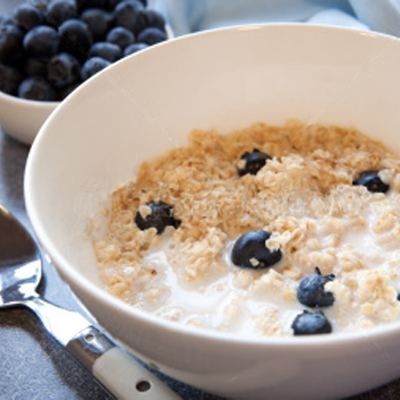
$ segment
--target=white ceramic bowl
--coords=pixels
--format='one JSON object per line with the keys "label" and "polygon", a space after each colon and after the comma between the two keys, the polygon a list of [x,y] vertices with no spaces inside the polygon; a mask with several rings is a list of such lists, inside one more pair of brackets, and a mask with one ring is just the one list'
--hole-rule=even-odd
{"label": "white ceramic bowl", "polygon": [[44,122],[60,102],[44,102],[22,99],[15,96],[12,96],[0,91],[0,125],[4,132],[21,142],[29,145],[32,143]]}
{"label": "white ceramic bowl", "polygon": [[25,187],[27,209],[39,240],[68,284],[103,326],[113,335],[135,351],[145,360],[171,376],[214,393],[231,398],[258,399],[335,398],[349,396],[378,386],[400,376],[400,323],[362,333],[248,340],[225,334],[179,326],[146,314],[108,295],[100,283],[90,242],[84,235],[88,219],[96,215],[99,204],[107,198],[116,185],[131,180],[140,164],[167,149],[185,143],[188,133],[194,128],[206,129],[215,128],[223,132],[247,126],[259,120],[273,125],[283,123],[290,117],[305,121],[356,127],[372,137],[380,139],[400,155],[400,73],[400,41],[373,33],[329,27],[284,24],[240,27],[205,32],[172,40],[120,61],[84,84],[57,108],[41,129],[32,147],[27,164]]}

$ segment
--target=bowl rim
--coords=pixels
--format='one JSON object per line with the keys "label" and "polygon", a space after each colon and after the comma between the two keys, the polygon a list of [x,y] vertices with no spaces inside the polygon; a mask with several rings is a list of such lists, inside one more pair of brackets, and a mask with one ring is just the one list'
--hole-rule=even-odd
{"label": "bowl rim", "polygon": [[[47,232],[35,209],[35,202],[32,195],[34,191],[33,179],[38,149],[48,134],[47,127],[64,107],[64,100],[44,123],[39,132],[29,152],[25,168],[24,185],[25,202],[28,216],[32,224],[35,236],[56,267],[63,275],[68,277],[68,283],[72,281],[72,286],[83,287],[99,304],[106,303],[123,313],[159,328],[195,338],[230,343],[239,343],[246,346],[260,345],[265,346],[275,346],[310,348],[323,346],[330,347],[345,343],[349,345],[355,342],[370,341],[374,338],[382,336],[390,337],[400,335],[400,321],[391,322],[381,326],[350,332],[338,332],[331,334],[311,335],[283,337],[246,337],[230,332],[224,332],[211,329],[201,329],[173,322],[151,314],[139,309],[108,293],[105,288],[100,287],[74,269],[58,250],[52,245],[51,236]],[[67,103],[82,91],[86,91],[86,87],[93,84],[93,80],[104,74],[108,74],[110,70],[118,69],[122,63],[130,62],[129,59],[136,57],[143,57],[149,51],[155,52],[159,47],[172,46],[177,42],[185,41],[190,42],[191,38],[202,36],[206,37],[233,32],[254,29],[296,29],[332,32],[339,32],[355,36],[366,36],[386,41],[390,40],[400,43],[399,39],[391,35],[371,31],[367,31],[346,27],[296,22],[283,22],[281,23],[262,23],[224,27],[197,32],[173,38],[167,41],[156,44],[148,48],[124,58],[98,73],[83,83],[66,98]],[[14,97],[8,95],[0,94],[9,97]],[[32,102],[42,104],[42,102]]]}

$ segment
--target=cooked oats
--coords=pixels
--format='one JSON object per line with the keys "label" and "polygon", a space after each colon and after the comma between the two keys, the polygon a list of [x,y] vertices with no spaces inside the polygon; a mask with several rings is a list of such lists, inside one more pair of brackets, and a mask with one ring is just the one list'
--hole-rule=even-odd
{"label": "cooked oats", "polygon": [[[366,137],[355,129],[320,125],[305,125],[293,120],[282,126],[270,126],[260,123],[230,134],[219,134],[214,131],[192,131],[187,146],[171,150],[155,159],[142,164],[135,180],[112,192],[110,211],[104,214],[107,219],[107,235],[94,241],[100,275],[110,293],[143,310],[178,323],[250,336],[293,336],[291,324],[296,315],[308,308],[297,301],[296,292],[299,282],[318,267],[323,275],[334,274],[335,279],[323,287],[335,296],[334,305],[322,309],[337,333],[369,328],[399,319],[400,305],[397,295],[400,289],[399,269],[400,265],[400,160],[381,144]],[[266,269],[243,268],[233,265],[230,259],[230,252],[237,238],[248,231],[261,229],[272,233],[265,246],[270,250],[281,250],[283,257],[276,265]],[[137,211],[145,218],[152,212],[146,204],[152,200],[165,202],[173,207],[174,216],[181,222],[178,228],[169,227],[159,236],[155,228],[140,230],[134,222]],[[237,167],[244,166],[240,156],[256,148],[272,157],[255,175],[247,174],[239,178]],[[352,183],[362,171],[376,170],[381,180],[391,187],[387,193],[374,193]],[[260,263],[253,257],[250,261],[255,268]]]}

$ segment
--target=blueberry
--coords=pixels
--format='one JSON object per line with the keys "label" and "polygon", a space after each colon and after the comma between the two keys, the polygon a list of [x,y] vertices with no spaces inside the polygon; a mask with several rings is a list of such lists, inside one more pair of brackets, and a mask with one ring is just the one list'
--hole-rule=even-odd
{"label": "blueberry", "polygon": [[45,77],[47,74],[47,65],[48,61],[46,58],[45,60],[41,59],[37,59],[33,57],[28,57],[25,61],[23,68],[23,72],[24,72],[26,76],[40,76]]}
{"label": "blueberry", "polygon": [[56,93],[54,89],[44,78],[40,77],[30,77],[23,80],[19,87],[18,92],[18,96],[25,99],[41,101],[56,101]]}
{"label": "blueberry", "polygon": [[353,185],[360,185],[364,186],[371,192],[380,192],[385,193],[389,190],[390,186],[382,181],[378,175],[379,171],[373,170],[369,170],[360,173],[359,177],[353,182]]}
{"label": "blueberry", "polygon": [[63,88],[77,81],[80,77],[80,65],[78,60],[72,55],[68,53],[60,53],[51,58],[48,63],[47,68],[47,76],[48,80],[54,87],[59,88]]}
{"label": "blueberry", "polygon": [[45,17],[48,24],[57,27],[61,25],[64,21],[70,19],[77,18],[78,14],[77,8],[75,2],[70,0],[52,0],[48,5],[46,11]]}
{"label": "blueberry", "polygon": [[329,321],[321,311],[312,312],[304,310],[302,314],[297,315],[292,324],[291,327],[294,331],[294,335],[324,334],[332,332],[332,327]]}
{"label": "blueberry", "polygon": [[238,172],[239,176],[243,176],[247,174],[256,175],[259,170],[265,166],[267,160],[272,159],[269,155],[262,152],[255,148],[252,152],[247,152],[242,155],[241,158],[243,166],[238,167]]}
{"label": "blueberry", "polygon": [[136,34],[145,29],[149,27],[155,27],[165,32],[165,22],[164,18],[162,14],[154,10],[150,9],[144,9],[139,11],[134,29],[134,31]]}
{"label": "blueberry", "polygon": [[137,41],[145,43],[149,45],[153,45],[160,42],[164,41],[168,38],[167,37],[166,33],[158,28],[154,27],[148,27],[141,31],[137,36]]}
{"label": "blueberry", "polygon": [[100,57],[111,62],[115,62],[116,61],[122,57],[122,52],[121,48],[117,45],[112,43],[106,42],[96,42],[98,43],[94,43],[90,49],[89,54],[90,57]]}
{"label": "blueberry", "polygon": [[267,248],[266,244],[266,240],[269,239],[270,235],[267,231],[261,230],[257,230],[253,231],[250,231],[241,236],[234,244],[231,254],[232,263],[238,266],[259,269],[269,267],[277,263],[281,260],[282,254],[279,249],[272,251]]}
{"label": "blueberry", "polygon": [[0,25],[0,60],[2,63],[14,66],[20,62],[23,58],[24,54],[22,45],[24,36],[23,32],[20,28],[15,25],[10,23]]}
{"label": "blueberry", "polygon": [[12,13],[8,13],[4,14],[1,14],[0,17],[0,25],[6,25],[8,24],[15,25],[14,21],[14,17]]}
{"label": "blueberry", "polygon": [[47,5],[49,4],[51,0],[30,0],[30,4],[34,6],[36,8],[43,14],[46,12]]}
{"label": "blueberry", "polygon": [[124,0],[116,5],[114,12],[115,21],[115,25],[124,27],[132,31],[134,31],[138,16],[140,11],[144,9],[142,3],[136,0]]}
{"label": "blueberry", "polygon": [[102,9],[95,8],[91,8],[84,11],[81,15],[80,19],[86,23],[94,41],[104,40],[110,28],[112,22],[112,18],[111,14],[106,11]]}
{"label": "blueberry", "polygon": [[135,36],[131,31],[126,28],[119,26],[111,29],[108,33],[106,37],[106,41],[117,45],[123,50],[128,46],[134,43],[135,41]]}
{"label": "blueberry", "polygon": [[38,9],[32,5],[28,3],[23,3],[17,7],[14,13],[14,21],[16,25],[20,27],[26,31],[28,31],[34,27],[43,24],[44,20],[42,13]]}
{"label": "blueberry", "polygon": [[116,5],[122,1],[124,0],[108,0],[108,9],[113,10],[115,9]]}
{"label": "blueberry", "polygon": [[59,101],[63,100],[71,93],[80,85],[80,82],[75,82],[77,83],[73,83],[64,88],[59,89],[57,97]]}
{"label": "blueberry", "polygon": [[108,5],[108,0],[75,0],[76,4],[77,4],[78,10],[82,11],[86,9],[93,8],[95,8],[106,9]]}
{"label": "blueberry", "polygon": [[0,91],[4,92],[11,95],[16,95],[17,93],[18,87],[23,77],[21,73],[15,68],[6,65],[0,64]]}
{"label": "blueberry", "polygon": [[151,201],[140,206],[136,214],[135,218],[135,222],[139,229],[144,230],[148,229],[153,227],[157,229],[157,233],[161,234],[167,226],[173,226],[174,228],[178,228],[181,222],[174,217],[173,208],[165,202],[161,201]]}
{"label": "blueberry", "polygon": [[88,52],[92,44],[92,39],[91,34],[87,25],[82,21],[78,19],[70,19],[60,24],[59,31],[61,36],[61,40],[60,47],[63,52],[67,52],[72,54],[76,57],[81,61],[86,60],[88,56]]}
{"label": "blueberry", "polygon": [[[108,7],[110,10],[114,10],[117,5],[122,2],[127,1],[125,0],[108,0]],[[143,7],[147,7],[148,3],[147,0],[134,0],[141,3]]]}
{"label": "blueberry", "polygon": [[333,293],[325,291],[324,286],[327,282],[334,280],[335,276],[332,274],[324,276],[321,273],[318,267],[316,267],[315,272],[311,275],[304,278],[299,284],[297,290],[297,298],[300,303],[309,307],[326,307],[331,306],[334,302],[334,297]]}
{"label": "blueberry", "polygon": [[99,72],[110,65],[112,63],[108,61],[99,57],[92,57],[87,60],[83,65],[81,69],[81,77],[82,81],[84,81],[88,79],[92,76]]}
{"label": "blueberry", "polygon": [[23,41],[23,45],[25,50],[28,55],[37,58],[49,58],[56,54],[58,50],[60,42],[60,36],[57,31],[53,28],[49,26],[43,25],[35,27],[26,34]]}
{"label": "blueberry", "polygon": [[125,48],[124,53],[124,57],[135,53],[139,51],[149,47],[147,44],[141,43],[133,43]]}

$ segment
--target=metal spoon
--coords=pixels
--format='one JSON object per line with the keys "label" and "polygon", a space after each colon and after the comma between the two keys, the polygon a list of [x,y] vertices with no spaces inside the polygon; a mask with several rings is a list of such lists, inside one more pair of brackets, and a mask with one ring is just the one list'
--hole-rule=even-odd
{"label": "metal spoon", "polygon": [[119,399],[132,399],[139,398],[155,400],[179,399],[180,397],[119,346],[115,345],[112,340],[79,313],[69,311],[48,302],[39,296],[36,290],[42,275],[42,263],[40,253],[33,239],[21,224],[0,203],[0,308],[5,308],[20,305],[26,306],[38,316],[49,333],[78,361],[90,372],[113,394]]}

